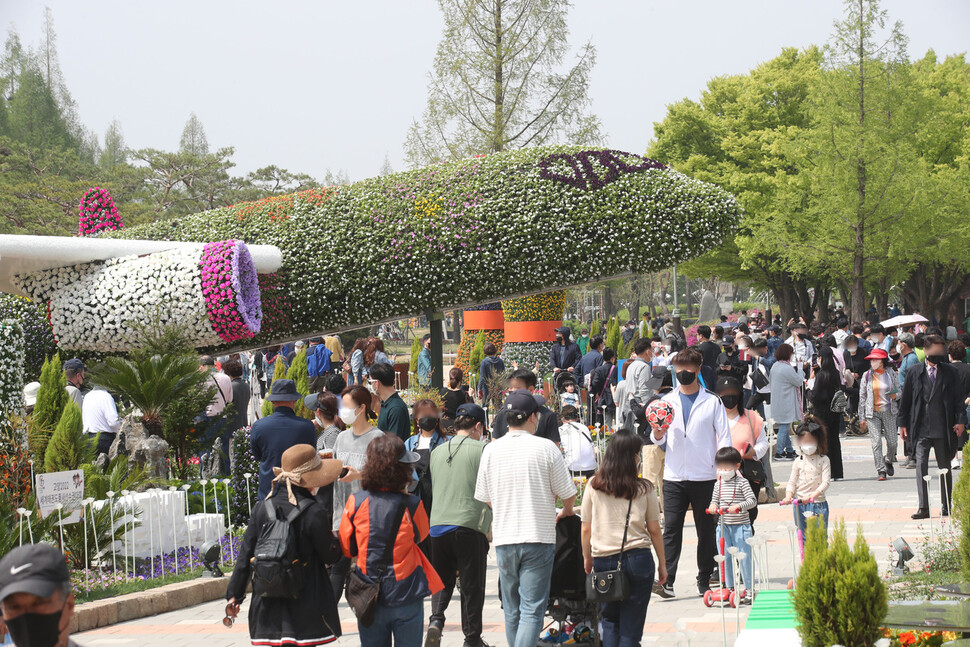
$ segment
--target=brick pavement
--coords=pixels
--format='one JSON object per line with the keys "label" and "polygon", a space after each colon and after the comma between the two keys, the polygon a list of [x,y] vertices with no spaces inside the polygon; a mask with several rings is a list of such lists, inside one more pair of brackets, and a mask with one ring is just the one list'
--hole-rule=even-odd
{"label": "brick pavement", "polygon": [[[930,532],[927,522],[914,522],[908,517],[917,508],[914,470],[898,470],[894,478],[882,483],[875,481],[868,438],[842,441],[847,479],[832,485],[829,494],[831,525],[840,518],[845,519],[850,543],[860,527],[881,566],[888,564],[889,541],[903,535],[915,549],[921,536]],[[81,647],[225,647],[249,644],[244,608],[239,621],[231,630],[220,625],[225,603],[219,601],[74,635]],[[677,645],[679,637],[696,647],[723,645],[721,611],[717,608],[709,609],[687,588],[693,568],[696,542],[688,515],[680,583],[677,588],[677,597],[671,600],[652,599],[648,613],[643,640],[643,645]],[[791,521],[791,510],[775,505],[763,505],[756,526],[757,533],[765,537],[768,545],[770,588],[782,588],[791,576],[791,553],[787,528]],[[503,615],[497,599],[497,571],[493,551],[490,555],[485,613],[485,641],[492,645],[505,645]],[[452,606],[442,643],[446,647],[460,647],[463,641],[458,622],[457,597]],[[352,611],[342,602],[340,609],[344,634],[337,645],[359,645]],[[727,644],[733,644],[735,633],[735,610],[729,609],[725,612]],[[790,470],[790,463],[778,463],[774,465],[774,480],[784,483]],[[934,503],[934,514],[939,514],[939,488],[931,496]],[[742,625],[748,609],[744,608],[739,612]]]}

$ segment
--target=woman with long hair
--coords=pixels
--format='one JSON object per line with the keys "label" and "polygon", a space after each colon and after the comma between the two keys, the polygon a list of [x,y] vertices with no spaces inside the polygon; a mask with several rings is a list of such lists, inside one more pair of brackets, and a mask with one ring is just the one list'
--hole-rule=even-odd
{"label": "woman with long hair", "polygon": [[[663,586],[667,577],[658,498],[654,485],[639,476],[643,441],[633,431],[621,430],[614,434],[609,444],[599,470],[590,480],[582,502],[582,543],[586,573],[603,572],[620,568],[629,580],[630,594],[626,600],[602,604],[602,643],[610,647],[621,645],[639,646],[642,636],[649,602],[656,573],[656,581]],[[657,554],[656,567],[651,550],[651,545]]]}
{"label": "woman with long hair", "polygon": [[324,391],[317,394],[311,394],[304,398],[304,405],[309,409],[314,412],[315,416],[313,421],[319,432],[317,443],[317,450],[333,450],[339,435],[346,427],[339,415],[340,405],[336,395],[328,391]]}
{"label": "woman with long hair", "polygon": [[[353,493],[361,489],[361,474],[367,459],[366,451],[370,443],[383,436],[383,432],[370,424],[374,414],[371,409],[372,395],[365,387],[358,385],[345,388],[341,396],[341,404],[338,415],[341,420],[348,428],[339,434],[333,447],[334,455],[348,469],[348,473],[335,483],[333,497],[332,525],[335,532],[339,529],[344,506]],[[338,601],[343,590],[350,565],[349,559],[343,558],[331,570],[331,581]]]}
{"label": "woman with long hair", "polygon": [[464,384],[464,373],[459,367],[453,367],[449,372],[449,377],[448,384],[441,390],[443,397],[443,423],[445,427],[449,428],[453,427],[453,422],[457,414],[456,413],[459,406],[473,401],[468,391],[468,386]]}
{"label": "woman with long hair", "polygon": [[[717,392],[726,410],[730,426],[732,445],[741,455],[742,459],[760,462],[767,452],[769,447],[767,437],[763,429],[764,421],[756,411],[744,408],[743,387],[735,377],[722,377],[718,380]],[[747,479],[756,500],[764,484]],[[758,515],[758,508],[756,506],[748,511],[752,527]],[[742,468],[742,475],[746,472]]]}
{"label": "woman with long hair", "polygon": [[[339,535],[344,555],[354,560],[353,566],[362,578],[379,579],[380,589],[373,621],[369,626],[358,625],[360,643],[365,647],[383,647],[391,644],[392,636],[395,647],[421,647],[423,635],[423,602],[425,598],[441,590],[444,586],[428,559],[418,547],[418,542],[428,538],[430,529],[427,512],[418,497],[407,494],[417,456],[406,449],[402,440],[393,435],[382,435],[367,446],[365,464],[361,476],[363,488],[349,498],[343,512]],[[389,563],[384,561],[387,543],[394,543]]]}
{"label": "woman with long hair", "polygon": [[348,360],[350,372],[349,370],[348,385],[362,384],[363,381],[364,357],[365,348],[367,344],[367,338],[361,337],[356,340],[350,352]]}
{"label": "woman with long hair", "polygon": [[831,411],[831,405],[834,395],[843,388],[841,373],[836,365],[833,350],[828,347],[822,347],[819,352],[819,363],[817,367],[813,367],[812,374],[814,381],[811,391],[812,414],[821,421],[827,432],[828,457],[831,463],[831,476],[833,480],[843,479],[843,465],[840,440],[840,425],[843,413]]}
{"label": "woman with long hair", "polygon": [[415,466],[418,480],[413,491],[422,501],[426,509],[430,511],[432,502],[432,489],[430,469],[430,454],[439,445],[445,442],[447,438],[441,424],[441,413],[439,407],[433,400],[423,399],[416,402],[412,407],[412,411],[415,428],[414,434],[405,441],[405,445],[408,451],[416,452],[420,459]]}

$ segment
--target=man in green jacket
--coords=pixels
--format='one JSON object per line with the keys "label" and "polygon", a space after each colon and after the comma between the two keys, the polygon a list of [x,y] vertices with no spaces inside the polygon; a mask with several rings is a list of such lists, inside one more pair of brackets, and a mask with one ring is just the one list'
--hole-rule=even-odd
{"label": "man in green jacket", "polygon": [[461,620],[465,646],[478,647],[482,645],[482,614],[485,596],[486,570],[492,519],[492,508],[474,498],[477,475],[485,444],[481,439],[486,426],[485,410],[475,404],[464,404],[458,407],[455,423],[456,436],[432,451],[430,462],[433,498],[430,522],[431,562],[444,583],[444,589],[433,596],[426,647],[439,647],[447,609],[456,584],[456,572],[461,581]]}

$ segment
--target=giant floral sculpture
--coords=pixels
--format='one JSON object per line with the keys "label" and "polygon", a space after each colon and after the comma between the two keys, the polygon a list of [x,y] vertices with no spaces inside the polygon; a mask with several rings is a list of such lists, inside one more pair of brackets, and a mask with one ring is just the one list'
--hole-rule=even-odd
{"label": "giant floral sculpture", "polygon": [[[209,301],[202,278],[190,278],[187,268],[202,257],[172,252],[99,263],[97,281],[87,280],[71,268],[38,272],[20,278],[20,285],[35,298],[49,304],[54,328],[61,342],[79,348],[117,348],[126,335],[127,321],[147,308],[138,291],[160,291],[166,296],[154,300],[170,307],[194,334],[197,345],[223,347],[258,346],[323,332],[355,328],[435,310],[460,308],[627,274],[657,270],[698,255],[719,244],[736,226],[741,214],[736,198],[718,187],[692,179],[660,163],[635,154],[570,147],[545,147],[506,152],[369,179],[347,186],[312,190],[213,210],[181,218],[102,233],[101,237],[206,243],[234,240],[277,247],[283,253],[280,271],[257,278],[265,319],[255,324],[256,300],[251,281],[246,288],[215,279],[217,305]],[[226,304],[239,316],[225,315]]]}

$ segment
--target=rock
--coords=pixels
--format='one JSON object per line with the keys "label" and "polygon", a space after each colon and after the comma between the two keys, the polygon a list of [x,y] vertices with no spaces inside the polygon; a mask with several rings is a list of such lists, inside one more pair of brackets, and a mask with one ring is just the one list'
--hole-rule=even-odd
{"label": "rock", "polygon": [[[129,457],[129,470],[136,466],[144,469],[149,479],[165,479],[168,475],[168,462],[167,462],[169,446],[165,440],[157,436],[145,436],[143,430],[136,444]],[[129,442],[127,447],[131,448],[133,443]]]}
{"label": "rock", "polygon": [[201,475],[201,479],[208,479],[219,478],[221,475],[221,455],[222,449],[221,444],[221,440],[216,439],[210,451],[203,456],[200,467]]}
{"label": "rock", "polygon": [[127,446],[127,433],[123,430],[118,432],[115,439],[109,449],[107,456],[108,462],[112,461],[119,456],[128,456],[129,454]]}
{"label": "rock", "polygon": [[107,471],[107,468],[110,462],[109,455],[104,453],[100,453],[97,457],[95,461],[95,465],[102,473]]}
{"label": "rock", "polygon": [[705,323],[720,320],[721,311],[716,298],[710,290],[705,290],[700,301],[698,322]]}

